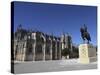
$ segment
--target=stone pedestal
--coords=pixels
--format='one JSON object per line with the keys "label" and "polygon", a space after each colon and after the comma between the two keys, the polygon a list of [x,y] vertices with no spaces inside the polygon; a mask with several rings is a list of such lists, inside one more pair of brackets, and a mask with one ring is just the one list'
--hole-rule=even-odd
{"label": "stone pedestal", "polygon": [[95,62],[97,60],[96,57],[96,48],[92,46],[94,45],[89,44],[80,44],[79,47],[79,63],[87,64],[91,62]]}

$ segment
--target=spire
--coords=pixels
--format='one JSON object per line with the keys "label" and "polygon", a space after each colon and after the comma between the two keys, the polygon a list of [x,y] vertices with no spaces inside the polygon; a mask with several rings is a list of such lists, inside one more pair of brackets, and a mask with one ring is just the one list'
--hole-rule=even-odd
{"label": "spire", "polygon": [[20,25],[22,24],[18,25],[17,29],[18,31],[22,29],[22,25]]}

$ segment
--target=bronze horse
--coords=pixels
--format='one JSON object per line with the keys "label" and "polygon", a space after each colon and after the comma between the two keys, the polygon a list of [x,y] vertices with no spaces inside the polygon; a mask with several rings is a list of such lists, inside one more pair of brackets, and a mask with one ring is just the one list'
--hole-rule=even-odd
{"label": "bronze horse", "polygon": [[88,45],[90,40],[91,42],[91,38],[90,35],[87,30],[87,27],[84,25],[85,26],[80,28],[81,36],[83,40],[84,44],[86,39],[87,41]]}

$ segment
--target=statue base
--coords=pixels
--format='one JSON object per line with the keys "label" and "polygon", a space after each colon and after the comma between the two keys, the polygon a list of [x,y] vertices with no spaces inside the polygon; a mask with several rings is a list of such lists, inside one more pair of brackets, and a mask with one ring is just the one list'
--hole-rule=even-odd
{"label": "statue base", "polygon": [[97,61],[96,53],[96,49],[93,45],[89,44],[80,44],[79,47],[79,63],[86,64],[90,64],[88,63],[93,62]]}

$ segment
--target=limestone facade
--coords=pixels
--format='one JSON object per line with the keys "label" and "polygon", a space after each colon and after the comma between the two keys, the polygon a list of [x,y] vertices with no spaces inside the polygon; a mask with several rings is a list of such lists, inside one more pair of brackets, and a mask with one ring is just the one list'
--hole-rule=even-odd
{"label": "limestone facade", "polygon": [[23,27],[18,27],[15,33],[14,34],[14,58],[15,61],[39,61],[44,60],[42,61],[49,60],[60,60],[62,57],[61,53],[62,49],[66,48],[67,46],[70,50],[72,48],[72,44],[71,37],[67,35],[63,35],[63,37],[61,36],[62,37],[57,37],[53,35],[46,34],[42,32],[38,31],[27,30],[22,28]]}

